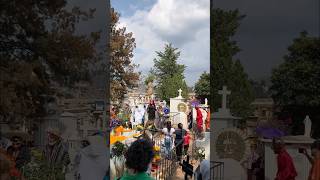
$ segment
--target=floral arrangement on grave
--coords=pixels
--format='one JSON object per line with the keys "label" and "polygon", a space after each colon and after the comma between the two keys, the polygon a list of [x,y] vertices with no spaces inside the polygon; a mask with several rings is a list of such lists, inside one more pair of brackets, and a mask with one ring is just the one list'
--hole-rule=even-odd
{"label": "floral arrangement on grave", "polygon": [[155,155],[152,162],[152,171],[153,171],[157,170],[159,166],[158,164],[159,164],[161,160],[160,151],[160,147],[155,145],[154,147],[154,151]]}
{"label": "floral arrangement on grave", "polygon": [[124,144],[118,141],[113,145],[113,146],[111,150],[111,156],[114,160],[114,163],[116,171],[116,175],[117,177],[121,177],[124,173],[125,165],[125,161],[124,154],[127,149],[127,146]]}
{"label": "floral arrangement on grave", "polygon": [[48,167],[42,155],[42,151],[38,149],[32,149],[31,152],[31,161],[23,167],[21,172],[25,178],[26,179],[35,180],[39,180],[48,179],[48,180],[52,179],[57,180],[61,180],[65,178],[65,174],[61,171],[62,165],[58,167],[52,168]]}
{"label": "floral arrangement on grave", "polygon": [[116,136],[119,136],[123,133],[124,129],[122,125],[115,127],[114,131]]}
{"label": "floral arrangement on grave", "polygon": [[155,126],[154,124],[151,125],[146,128],[151,132],[152,135],[156,134],[158,130]]}
{"label": "floral arrangement on grave", "polygon": [[125,144],[118,141],[113,145],[113,146],[111,150],[111,156],[114,157],[123,157],[125,150],[126,152],[127,146]]}
{"label": "floral arrangement on grave", "polygon": [[137,125],[136,128],[137,131],[143,131],[144,129],[144,127],[140,125]]}
{"label": "floral arrangement on grave", "polygon": [[202,161],[205,157],[205,149],[202,147],[197,147],[195,152],[195,156],[196,160],[198,160]]}

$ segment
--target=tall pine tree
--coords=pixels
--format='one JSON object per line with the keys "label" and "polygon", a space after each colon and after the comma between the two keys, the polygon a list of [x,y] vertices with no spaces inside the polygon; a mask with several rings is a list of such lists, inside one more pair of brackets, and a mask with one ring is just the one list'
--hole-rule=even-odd
{"label": "tall pine tree", "polygon": [[178,64],[177,61],[180,55],[180,53],[177,48],[175,48],[170,44],[166,44],[163,52],[156,52],[158,57],[154,59],[154,68],[152,71],[156,78],[158,85],[156,90],[159,97],[164,100],[169,101],[170,98],[175,97],[176,97],[179,89],[181,88],[183,91],[182,95],[185,97],[187,96],[188,90],[187,84],[186,84],[184,75],[185,65]]}
{"label": "tall pine tree", "polygon": [[228,105],[234,115],[242,117],[246,117],[250,116],[252,111],[250,105],[253,100],[253,92],[247,76],[239,60],[234,60],[234,57],[240,50],[235,41],[231,39],[235,34],[240,22],[245,16],[240,14],[238,10],[227,11],[212,8],[211,28],[211,64],[210,70],[211,70],[211,98],[212,106],[214,110],[220,108],[221,104],[221,96],[218,92],[225,84],[232,92],[228,100]]}

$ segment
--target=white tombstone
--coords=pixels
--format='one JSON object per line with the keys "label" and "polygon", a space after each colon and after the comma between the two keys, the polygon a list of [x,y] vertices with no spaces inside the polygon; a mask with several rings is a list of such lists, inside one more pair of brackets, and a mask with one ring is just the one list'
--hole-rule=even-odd
{"label": "white tombstone", "polygon": [[[210,144],[213,144],[213,148],[210,149],[210,155],[211,161],[215,161],[224,162],[224,169],[232,169],[232,173],[225,173],[224,178],[226,180],[246,180],[246,173],[245,169],[241,165],[242,159],[236,160],[230,157],[231,158],[223,158],[222,154],[230,155],[230,151],[227,147],[235,147],[239,148],[240,147],[244,148],[242,154],[241,158],[245,158],[246,153],[248,152],[249,146],[247,142],[245,142],[245,138],[243,134],[240,130],[236,128],[237,123],[242,118],[235,117],[231,114],[229,109],[227,107],[227,95],[230,95],[232,92],[228,91],[226,86],[223,86],[223,89],[218,91],[219,94],[222,95],[222,101],[221,108],[218,109],[218,112],[214,112],[212,115],[213,123],[210,123],[211,135],[211,139]],[[220,149],[216,146],[218,142],[222,142],[221,146],[226,147],[224,148]],[[237,142],[236,142],[233,136],[239,137],[237,138],[242,140]],[[236,151],[232,151],[232,155],[241,152]],[[229,137],[228,133],[232,133],[233,135]],[[220,134],[224,134],[228,134],[225,136]]]}
{"label": "white tombstone", "polygon": [[222,96],[222,107],[218,109],[218,112],[214,112],[212,116],[214,120],[214,123],[211,123],[210,126],[211,126],[210,129],[217,130],[219,130],[227,128],[232,128],[236,127],[238,120],[242,119],[231,115],[230,111],[227,107],[227,95],[230,95],[231,93],[232,92],[228,91],[226,86],[223,86],[223,89],[219,91],[219,95],[220,93]]}
{"label": "white tombstone", "polygon": [[172,118],[173,124],[174,125],[178,125],[176,124],[182,123],[183,124],[183,128],[187,128],[188,126],[187,118],[187,114],[188,108],[187,103],[185,103],[185,99],[181,96],[182,90],[180,89],[177,91],[179,92],[179,96],[175,98],[170,98],[170,114]]}
{"label": "white tombstone", "polygon": [[204,138],[200,140],[196,140],[196,147],[203,147],[205,150],[205,158],[206,160],[210,160],[210,132],[205,132],[204,134]]}
{"label": "white tombstone", "polygon": [[77,150],[79,147],[79,142],[80,142],[77,125],[77,118],[74,113],[65,112],[61,114],[61,118],[59,120],[62,124],[63,122],[64,129],[62,134],[62,138],[68,143],[69,149],[70,158],[74,158]]}

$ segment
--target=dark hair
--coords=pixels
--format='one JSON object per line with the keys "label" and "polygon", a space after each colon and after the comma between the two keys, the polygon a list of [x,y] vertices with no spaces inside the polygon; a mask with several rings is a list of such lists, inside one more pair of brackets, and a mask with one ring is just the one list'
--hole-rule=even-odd
{"label": "dark hair", "polygon": [[13,136],[11,139],[11,141],[20,141],[21,143],[22,139],[20,136]]}
{"label": "dark hair", "polygon": [[132,169],[136,172],[141,173],[141,172],[145,172],[148,170],[148,166],[151,162],[154,156],[153,145],[151,141],[144,139],[139,139],[135,141],[134,141],[128,149],[126,153],[125,154],[126,158],[126,162],[125,163],[128,168]]}
{"label": "dark hair", "polygon": [[182,123],[179,123],[178,126],[179,129],[183,129],[183,127]]}
{"label": "dark hair", "polygon": [[172,126],[171,127],[171,122],[169,121],[167,121],[166,126],[167,124],[166,128],[167,126],[168,132],[170,132],[170,130]]}
{"label": "dark hair", "polygon": [[320,150],[320,140],[316,140],[316,142],[315,140],[311,146],[311,149],[315,149]]}

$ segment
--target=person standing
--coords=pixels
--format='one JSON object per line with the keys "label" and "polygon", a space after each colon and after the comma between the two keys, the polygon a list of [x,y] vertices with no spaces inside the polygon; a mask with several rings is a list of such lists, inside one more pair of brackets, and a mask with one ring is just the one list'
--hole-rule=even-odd
{"label": "person standing", "polygon": [[153,101],[151,101],[148,106],[147,110],[148,116],[148,124],[152,124],[154,122],[155,118],[156,109],[155,102]]}
{"label": "person standing", "polygon": [[285,147],[285,144],[282,139],[278,138],[274,138],[272,142],[273,144],[273,149],[275,154],[277,154],[277,164],[278,168],[275,180],[295,180],[295,179],[297,176],[297,172],[294,165],[292,158],[287,151]]}
{"label": "person standing", "polygon": [[12,144],[7,150],[7,154],[11,157],[12,157],[15,163],[15,167],[19,170],[21,170],[23,166],[30,162],[31,158],[30,152],[27,146],[23,144],[23,142],[22,138],[18,136],[13,136],[11,142],[12,140]]}
{"label": "person standing", "polygon": [[202,113],[199,107],[197,105],[196,109],[196,113],[197,117],[196,116],[197,129],[198,135],[202,135],[201,134],[203,130],[203,118]]}
{"label": "person standing", "polygon": [[170,153],[169,155],[173,142],[173,135],[175,131],[175,130],[176,129],[172,128],[171,123],[170,121],[167,121],[166,126],[162,131],[165,137],[164,140],[165,149],[165,153],[167,158],[171,158],[169,157]]}
{"label": "person standing", "polygon": [[308,153],[306,149],[303,149],[303,154],[307,157],[309,161],[312,165],[309,175],[308,180],[320,180],[320,140],[318,140],[314,142],[311,147],[311,157]]}
{"label": "person standing", "polygon": [[181,161],[182,152],[183,148],[184,134],[185,136],[186,132],[183,128],[182,122],[178,124],[178,128],[179,129],[175,130],[175,142],[176,150],[177,160],[180,161]]}
{"label": "person standing", "polygon": [[47,131],[48,138],[48,142],[46,146],[45,147],[43,154],[49,168],[58,170],[59,172],[60,173],[65,174],[67,168],[70,163],[69,153],[68,152],[67,148],[63,142],[62,139],[59,129],[53,128],[49,128]]}
{"label": "person standing", "polygon": [[184,137],[183,147],[184,151],[184,155],[187,155],[188,153],[189,146],[191,138],[190,132],[187,128],[186,133]]}

